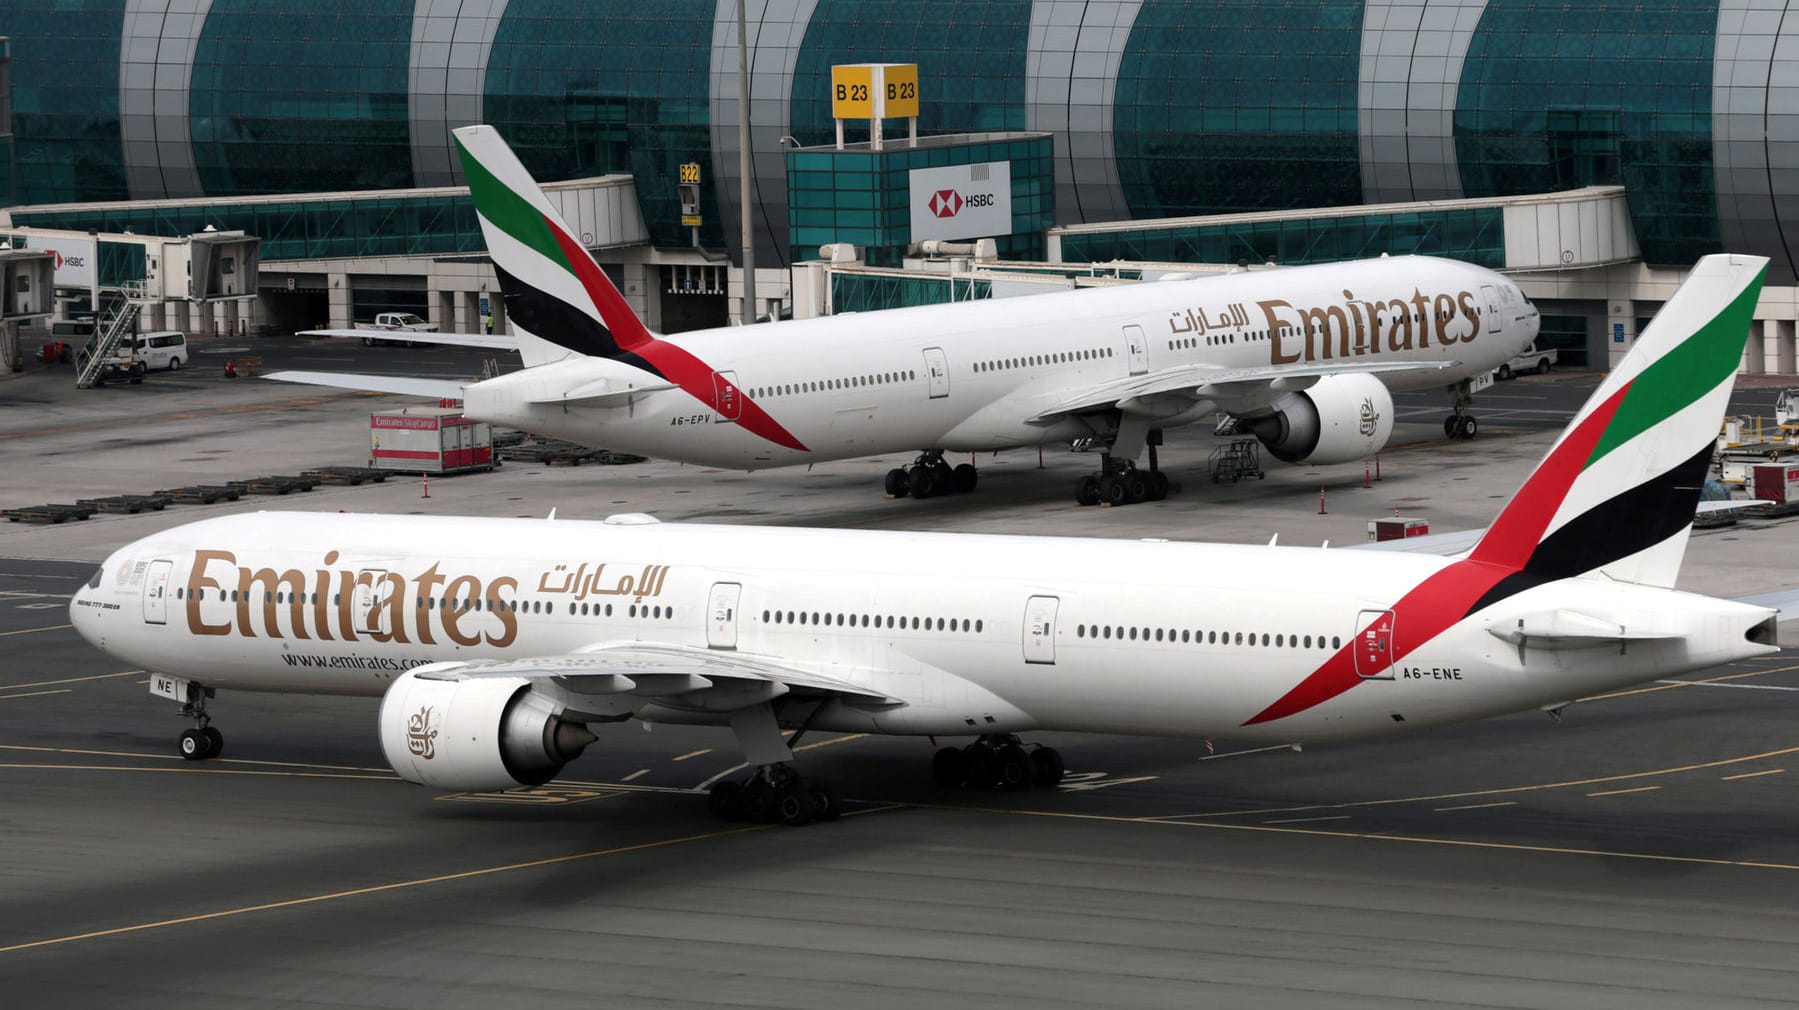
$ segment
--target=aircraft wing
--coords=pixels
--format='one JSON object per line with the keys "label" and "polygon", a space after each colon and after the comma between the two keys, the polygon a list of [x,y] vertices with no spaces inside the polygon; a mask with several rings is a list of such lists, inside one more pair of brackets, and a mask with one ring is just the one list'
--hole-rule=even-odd
{"label": "aircraft wing", "polygon": [[618,645],[602,645],[571,654],[544,657],[435,664],[415,671],[421,677],[444,679],[488,677],[547,678],[572,695],[632,695],[646,702],[704,711],[726,711],[769,699],[769,692],[749,693],[745,690],[774,685],[776,695],[794,691],[837,698],[860,707],[890,708],[905,705],[904,701],[841,679],[805,671],[789,665],[728,652],[632,642]]}
{"label": "aircraft wing", "polygon": [[313,336],[404,341],[445,345],[475,347],[517,351],[518,342],[515,336],[504,334],[432,332],[345,328],[298,331],[295,336]]}
{"label": "aircraft wing", "polygon": [[433,398],[461,398],[468,383],[460,380],[361,374],[288,370],[264,374],[262,378],[277,381]]}
{"label": "aircraft wing", "polygon": [[1191,365],[1162,369],[1103,383],[1079,391],[1028,420],[1030,424],[1047,425],[1069,415],[1114,408],[1162,414],[1165,410],[1148,409],[1152,397],[1180,397],[1191,401],[1212,400],[1224,411],[1235,413],[1268,406],[1285,393],[1302,390],[1331,375],[1360,373],[1439,372],[1460,366],[1458,362],[1370,362],[1366,361],[1244,368],[1224,368],[1208,365]]}

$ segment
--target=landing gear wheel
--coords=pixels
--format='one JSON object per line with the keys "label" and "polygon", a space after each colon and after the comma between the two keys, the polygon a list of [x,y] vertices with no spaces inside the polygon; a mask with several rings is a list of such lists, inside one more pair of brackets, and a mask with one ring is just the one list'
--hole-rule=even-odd
{"label": "landing gear wheel", "polygon": [[909,489],[912,497],[922,499],[931,497],[936,492],[936,476],[932,468],[924,466],[914,466],[909,473]]}
{"label": "landing gear wheel", "polygon": [[1015,791],[1029,788],[1035,776],[1035,768],[1030,754],[1017,744],[1011,744],[998,751],[995,767],[995,776],[998,786],[1003,789]]}
{"label": "landing gear wheel", "polygon": [[1134,470],[1120,478],[1125,487],[1125,504],[1134,504],[1147,500],[1149,492],[1148,482],[1142,473]]}
{"label": "landing gear wheel", "polygon": [[937,784],[945,788],[958,788],[968,779],[969,761],[966,753],[962,748],[946,747],[940,749],[934,754],[932,762],[932,775]]}
{"label": "landing gear wheel", "polygon": [[208,744],[208,758],[217,758],[222,754],[224,743],[221,731],[208,725],[201,730]]}
{"label": "landing gear wheel", "polygon": [[956,466],[952,472],[950,486],[955,493],[970,493],[975,490],[978,480],[978,472],[975,466],[971,464],[965,463]]}
{"label": "landing gear wheel", "polygon": [[773,790],[766,781],[758,778],[745,785],[743,794],[744,806],[744,815],[748,820],[758,823],[772,823],[776,817],[776,808]]}
{"label": "landing gear wheel", "polygon": [[1098,487],[1101,503],[1112,506],[1120,506],[1126,504],[1128,499],[1127,491],[1124,480],[1119,477],[1108,475],[1100,478]]}
{"label": "landing gear wheel", "polygon": [[1089,506],[1096,505],[1101,501],[1100,488],[1100,480],[1097,475],[1089,474],[1081,477],[1077,484],[1076,497],[1077,504],[1081,506]]}
{"label": "landing gear wheel", "polygon": [[1462,439],[1472,439],[1476,437],[1478,430],[1478,425],[1476,419],[1472,416],[1464,416],[1461,420],[1459,427],[1459,434]]}
{"label": "landing gear wheel", "polygon": [[196,761],[205,760],[210,754],[210,742],[202,729],[196,728],[183,731],[179,739],[179,747],[181,755],[185,760]]}
{"label": "landing gear wheel", "polygon": [[840,795],[831,783],[821,780],[809,780],[807,786],[813,805],[813,820],[820,823],[835,821],[842,815],[842,801]]}
{"label": "landing gear wheel", "polygon": [[997,782],[997,755],[992,748],[983,743],[975,743],[967,746],[964,750],[967,770],[965,780],[968,788],[992,788]]}
{"label": "landing gear wheel", "polygon": [[884,484],[885,492],[889,497],[898,498],[909,496],[911,490],[909,473],[903,468],[889,469],[886,475]]}
{"label": "landing gear wheel", "polygon": [[1169,480],[1165,473],[1158,470],[1149,474],[1148,479],[1149,483],[1147,500],[1156,501],[1165,500],[1169,492]]}
{"label": "landing gear wheel", "polygon": [[813,821],[815,812],[813,795],[810,786],[803,780],[795,779],[773,790],[773,805],[775,817],[782,823],[789,826],[803,826]]}
{"label": "landing gear wheel", "polygon": [[954,470],[946,463],[940,460],[931,467],[936,493],[952,493],[955,489],[953,482],[954,478]]}
{"label": "landing gear wheel", "polygon": [[1031,755],[1034,772],[1034,784],[1040,787],[1057,787],[1065,774],[1065,766],[1059,751],[1050,747],[1038,747]]}
{"label": "landing gear wheel", "polygon": [[748,815],[746,791],[741,783],[734,781],[721,781],[713,786],[708,795],[708,807],[712,814],[720,820],[735,821],[746,819]]}

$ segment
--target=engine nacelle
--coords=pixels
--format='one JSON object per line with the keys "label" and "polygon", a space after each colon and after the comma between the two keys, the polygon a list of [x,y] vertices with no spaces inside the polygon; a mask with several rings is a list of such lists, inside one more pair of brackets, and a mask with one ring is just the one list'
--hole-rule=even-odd
{"label": "engine nacelle", "polygon": [[1245,419],[1242,426],[1256,436],[1275,457],[1289,463],[1335,464],[1364,458],[1380,450],[1390,438],[1393,426],[1393,402],[1388,388],[1373,376],[1365,373],[1326,376],[1307,389],[1289,394],[1276,401],[1271,414]]}
{"label": "engine nacelle", "polygon": [[451,791],[494,791],[542,784],[552,779],[595,738],[582,723],[563,720],[555,702],[533,688],[528,678],[504,677],[453,679],[409,672],[395,680],[383,697],[379,717],[380,738],[388,762],[405,781]]}

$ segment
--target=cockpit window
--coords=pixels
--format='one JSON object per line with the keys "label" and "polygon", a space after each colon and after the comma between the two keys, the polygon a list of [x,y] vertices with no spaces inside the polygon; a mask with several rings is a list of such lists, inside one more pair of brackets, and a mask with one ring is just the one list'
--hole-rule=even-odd
{"label": "cockpit window", "polygon": [[100,587],[105,568],[101,566],[96,568],[93,574],[86,584],[88,589],[96,589]]}

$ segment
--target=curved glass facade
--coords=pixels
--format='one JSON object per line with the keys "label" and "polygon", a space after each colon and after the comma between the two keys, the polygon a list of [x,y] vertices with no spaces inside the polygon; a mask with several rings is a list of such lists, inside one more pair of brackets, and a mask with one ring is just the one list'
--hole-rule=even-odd
{"label": "curved glass facade", "polygon": [[[920,113],[918,125],[920,133],[975,133],[1023,131],[1026,127],[1025,68],[1031,4],[1023,0],[851,0],[819,4],[807,28],[794,71],[790,104],[790,131],[803,147],[835,142],[829,90],[833,64],[880,62],[916,63],[919,67]],[[905,137],[905,121],[887,121],[886,137]],[[850,126],[851,139],[866,140],[867,122]]]}
{"label": "curved glass facade", "polygon": [[1071,232],[1060,237],[1063,261],[1101,263],[1119,259],[1155,262],[1246,263],[1276,262],[1291,265],[1406,254],[1445,256],[1497,269],[1506,266],[1503,210],[1497,207],[1362,214],[1283,221],[1254,221],[1135,229],[1124,223],[1114,230]]}
{"label": "curved glass facade", "polygon": [[1125,198],[1134,217],[1163,217],[1360,203],[1358,75],[1362,4],[1357,0],[1317,0],[1303,5],[1284,0],[1167,0],[1143,4],[1118,73],[1114,128],[1117,164]]}
{"label": "curved glass facade", "polygon": [[399,188],[412,186],[407,87],[413,4],[404,0],[308,0],[302,8],[287,0],[213,0],[195,51],[188,109],[194,160],[204,191],[215,196]]}
{"label": "curved glass facade", "polygon": [[1682,264],[1720,249],[1712,143],[1713,61],[1718,3],[1687,0],[1592,0],[1580,4],[1550,0],[1489,0],[1465,63],[1456,103],[1455,139],[1465,193],[1471,197],[1565,190],[1599,184],[1625,184],[1640,247],[1649,263]]}
{"label": "curved glass facade", "polygon": [[[1625,185],[1636,238],[1649,263],[1678,266],[1723,246],[1775,257],[1774,282],[1793,281],[1787,234],[1799,235],[1799,117],[1785,108],[1799,71],[1799,0],[798,0],[751,6],[756,129],[752,166],[757,233],[782,252],[813,243],[787,233],[789,184],[778,137],[830,144],[829,67],[840,62],[894,61],[920,64],[922,133],[1052,132],[1065,223],[1355,205],[1366,201],[1539,194],[1604,182]],[[29,204],[407,188],[449,180],[447,129],[476,116],[498,127],[543,181],[628,171],[655,245],[689,246],[677,201],[678,165],[702,164],[702,243],[716,249],[729,241],[736,134],[711,122],[735,97],[734,9],[710,0],[119,0],[10,0],[0,5],[0,34],[11,38],[13,201]],[[1236,243],[1263,251],[1267,236]],[[1340,231],[1339,250],[1360,244]]]}
{"label": "curved glass facade", "polygon": [[[712,3],[596,4],[582,0],[511,0],[495,37],[486,75],[485,115],[538,179],[555,180],[615,173],[633,173],[644,218],[657,246],[690,245],[690,230],[679,225],[678,167],[685,162],[709,164],[711,144],[708,92]],[[722,229],[710,187],[702,187],[702,243],[722,245]]]}
{"label": "curved glass facade", "polygon": [[10,5],[0,12],[0,35],[9,36],[14,140],[14,201],[26,203],[124,199],[128,195],[120,126],[119,61],[125,0],[67,0],[63,2]]}

